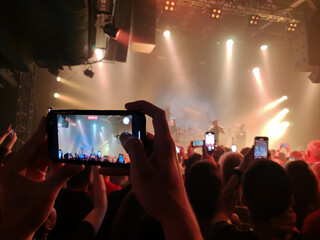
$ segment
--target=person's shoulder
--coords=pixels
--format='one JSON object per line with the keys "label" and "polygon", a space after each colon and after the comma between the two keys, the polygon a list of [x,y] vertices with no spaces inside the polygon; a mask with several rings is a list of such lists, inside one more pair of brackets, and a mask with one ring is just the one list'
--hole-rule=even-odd
{"label": "person's shoulder", "polygon": [[240,231],[236,229],[236,227],[226,222],[218,222],[213,225],[210,236],[210,239],[219,240],[219,239],[224,240],[235,240],[233,239],[242,240],[257,240],[257,238],[255,234],[251,230],[247,231]]}

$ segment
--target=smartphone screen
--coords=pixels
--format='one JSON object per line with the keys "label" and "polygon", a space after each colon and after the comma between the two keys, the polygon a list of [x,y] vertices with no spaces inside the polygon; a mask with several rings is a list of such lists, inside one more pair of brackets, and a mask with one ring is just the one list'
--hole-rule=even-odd
{"label": "smartphone screen", "polygon": [[208,132],[207,132],[205,136],[205,146],[206,146],[208,151],[213,151],[215,147],[215,137],[214,133]]}
{"label": "smartphone screen", "polygon": [[123,154],[119,154],[118,161],[120,163],[124,163],[124,155]]}
{"label": "smartphone screen", "polygon": [[231,147],[232,152],[236,152],[237,150],[237,146],[234,144],[232,144]]}
{"label": "smartphone screen", "polygon": [[[130,158],[119,141],[119,137],[123,132],[127,132],[139,138],[144,142],[145,136],[145,117],[142,113],[125,111],[109,111],[79,110],[52,110],[48,115],[48,135],[49,153],[51,158],[62,162],[75,163],[98,165],[111,165],[117,167],[128,167],[130,162]],[[60,158],[58,152],[59,148],[64,154],[68,154],[68,159]],[[120,153],[123,157],[118,157]],[[99,157],[95,158],[96,154]]]}
{"label": "smartphone screen", "polygon": [[204,142],[203,140],[198,140],[196,141],[192,141],[191,143],[192,147],[202,147]]}
{"label": "smartphone screen", "polygon": [[267,158],[268,154],[268,137],[255,137],[254,154],[254,159],[256,159]]}
{"label": "smartphone screen", "polygon": [[177,154],[180,154],[180,148],[178,147],[176,147],[176,150]]}
{"label": "smartphone screen", "polygon": [[287,144],[286,143],[282,143],[282,147],[287,147]]}

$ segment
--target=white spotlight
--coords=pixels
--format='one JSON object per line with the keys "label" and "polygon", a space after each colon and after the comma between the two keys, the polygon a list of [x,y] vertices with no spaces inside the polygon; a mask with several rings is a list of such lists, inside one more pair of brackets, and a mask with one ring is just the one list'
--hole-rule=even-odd
{"label": "white spotlight", "polygon": [[61,79],[62,78],[58,77],[56,79],[59,83]]}
{"label": "white spotlight", "polygon": [[171,34],[169,30],[165,30],[163,33],[164,37],[168,39],[168,37],[169,39]]}
{"label": "white spotlight", "polygon": [[130,121],[131,120],[127,117],[124,117],[123,120],[123,124],[128,125]]}
{"label": "white spotlight", "polygon": [[263,51],[264,51],[268,49],[268,45],[263,45],[259,48]]}
{"label": "white spotlight", "polygon": [[231,48],[233,45],[234,41],[231,39],[230,39],[226,41],[226,44],[228,48]]}
{"label": "white spotlight", "polygon": [[59,93],[54,93],[54,97],[57,98],[59,98]]}
{"label": "white spotlight", "polygon": [[98,61],[102,60],[104,57],[104,53],[102,49],[96,48],[95,51],[95,53],[97,60]]}

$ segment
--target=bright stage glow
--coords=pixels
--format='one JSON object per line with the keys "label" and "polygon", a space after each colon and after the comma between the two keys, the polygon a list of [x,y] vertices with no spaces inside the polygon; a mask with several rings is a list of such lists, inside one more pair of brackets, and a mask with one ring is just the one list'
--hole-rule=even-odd
{"label": "bright stage glow", "polygon": [[60,94],[59,96],[59,93],[54,93],[54,97],[57,98],[59,98]]}
{"label": "bright stage glow", "polygon": [[168,39],[168,37],[169,39],[171,34],[169,30],[165,30],[163,33],[164,37]]}
{"label": "bright stage glow", "polygon": [[281,98],[277,99],[274,101],[266,105],[263,110],[264,112],[267,111],[268,111],[274,108],[282,102],[288,99],[288,97],[286,96],[282,96]]}
{"label": "bright stage glow", "polygon": [[62,78],[58,77],[56,79],[59,83],[61,79]]}
{"label": "bright stage glow", "polygon": [[268,49],[268,45],[263,45],[259,48],[263,51],[264,51]]}
{"label": "bright stage glow", "polygon": [[262,89],[262,80],[261,76],[260,69],[256,67],[256,69],[255,67],[252,71],[256,80],[257,83],[260,89]]}
{"label": "bright stage glow", "polygon": [[291,124],[287,121],[281,122],[286,115],[288,114],[289,110],[286,108],[279,113],[270,121],[267,124],[267,135],[271,138],[276,139],[284,135],[286,131],[286,130],[290,125]]}
{"label": "bright stage glow", "polygon": [[226,41],[227,48],[231,48],[231,50],[234,42],[232,39],[230,39]]}
{"label": "bright stage glow", "polygon": [[131,120],[127,117],[124,117],[123,120],[123,124],[128,125],[130,121]]}
{"label": "bright stage glow", "polygon": [[99,61],[103,59],[104,58],[104,54],[102,49],[96,48],[95,51],[95,53],[97,61]]}

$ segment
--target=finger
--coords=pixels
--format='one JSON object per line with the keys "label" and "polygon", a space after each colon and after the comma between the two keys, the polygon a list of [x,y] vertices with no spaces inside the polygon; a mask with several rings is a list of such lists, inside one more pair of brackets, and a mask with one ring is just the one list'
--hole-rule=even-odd
{"label": "finger", "polygon": [[126,109],[136,111],[141,111],[151,117],[152,117],[153,121],[154,131],[155,129],[155,135],[160,136],[170,136],[170,132],[168,124],[166,119],[166,115],[164,110],[146,101],[135,101],[137,102],[132,102],[125,105]]}
{"label": "finger", "polygon": [[18,161],[17,167],[19,171],[20,170],[24,168],[28,165],[28,162],[37,150],[46,134],[46,119],[47,118],[43,117],[42,118],[35,133],[34,134],[31,138],[17,153],[15,160]]}
{"label": "finger", "polygon": [[141,141],[137,138],[128,133],[122,133],[120,137],[121,144],[129,155],[131,164],[131,168],[137,169],[140,171],[144,172],[145,170],[147,171],[153,166],[147,157],[145,150]]}
{"label": "finger", "polygon": [[49,191],[58,193],[58,192],[63,185],[69,180],[69,178],[79,173],[84,170],[84,165],[73,165],[69,164],[64,166],[59,169],[54,173],[45,181],[43,182]]}

